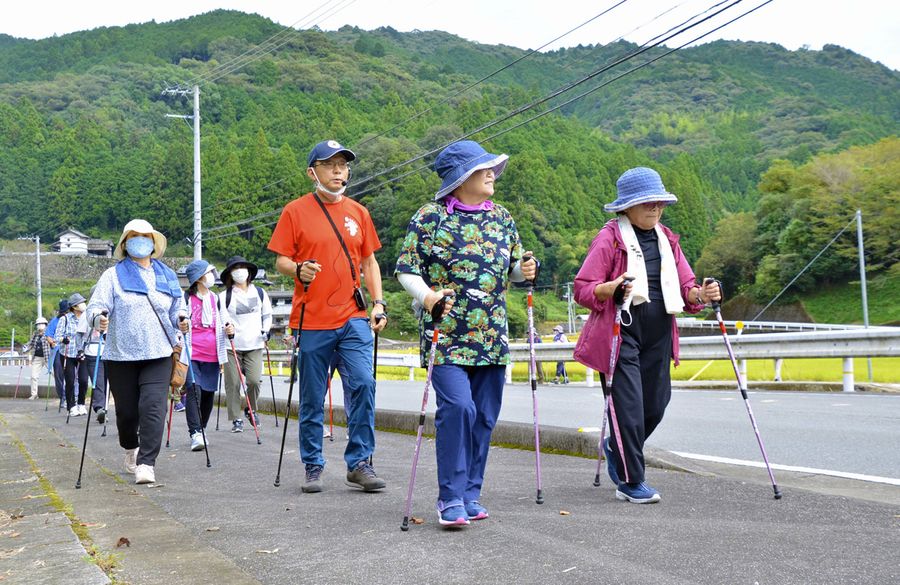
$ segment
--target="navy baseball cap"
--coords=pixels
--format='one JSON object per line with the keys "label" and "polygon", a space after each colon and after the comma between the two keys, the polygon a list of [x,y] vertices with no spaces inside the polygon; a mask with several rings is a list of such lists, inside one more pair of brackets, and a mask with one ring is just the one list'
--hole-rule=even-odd
{"label": "navy baseball cap", "polygon": [[343,154],[348,162],[355,160],[356,156],[352,151],[344,147],[335,140],[327,140],[316,144],[309,154],[308,159],[308,167],[312,167],[316,161],[327,160],[339,153]]}

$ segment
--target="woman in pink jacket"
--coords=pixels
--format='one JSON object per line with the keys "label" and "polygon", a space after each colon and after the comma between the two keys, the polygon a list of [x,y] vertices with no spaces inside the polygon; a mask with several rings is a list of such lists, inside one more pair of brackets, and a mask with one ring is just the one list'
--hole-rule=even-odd
{"label": "woman in pink jacket", "polygon": [[670,361],[678,362],[678,340],[675,318],[681,312],[697,313],[707,303],[720,298],[719,285],[698,286],[694,274],[683,255],[678,236],[659,222],[665,206],[677,202],[676,196],[666,191],[658,173],[650,168],[638,167],[627,171],[617,180],[617,200],[604,206],[604,210],[619,215],[603,227],[593,241],[575,281],[575,301],[592,311],[575,349],[574,359],[604,375],[611,375],[610,360],[616,308],[613,298],[618,288],[623,299],[620,349],[614,377],[609,414],[611,437],[604,442],[609,478],[617,485],[616,498],[634,503],[651,503],[660,501],[659,492],[645,483],[643,445],[660,422],[671,396]]}

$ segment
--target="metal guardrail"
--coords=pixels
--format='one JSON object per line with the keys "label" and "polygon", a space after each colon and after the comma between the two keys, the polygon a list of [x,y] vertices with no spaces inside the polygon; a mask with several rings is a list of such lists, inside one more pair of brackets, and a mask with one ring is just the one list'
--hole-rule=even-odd
{"label": "metal guardrail", "polygon": [[[794,322],[748,321],[740,321],[744,331],[767,331],[771,332],[784,331],[828,331],[858,329],[865,329],[865,325]],[[676,318],[677,326],[681,329],[719,330],[719,326],[717,320],[704,320],[688,317]],[[723,321],[729,330],[736,330],[738,321]],[[890,327],[871,327],[867,329],[890,329]]]}
{"label": "metal guardrail", "polygon": [[[853,388],[853,358],[866,357],[900,357],[900,328],[893,327],[860,328],[781,333],[761,333],[750,335],[729,335],[737,359],[743,361],[749,359],[776,359],[776,372],[780,371],[779,360],[791,358],[840,358],[844,360],[844,389],[851,392]],[[728,355],[722,338],[719,334],[699,337],[680,337],[680,360],[727,360]],[[575,343],[542,343],[535,346],[537,361],[555,362],[559,361],[572,362]],[[379,352],[378,366],[409,367],[409,379],[413,381],[415,369],[421,367],[418,353],[403,354]],[[529,346],[525,343],[510,344],[510,354],[513,362],[526,362],[530,359]],[[286,350],[271,351],[273,362],[277,362],[277,373],[285,373],[290,353]],[[593,387],[593,372],[588,369],[588,385]],[[506,375],[511,378],[511,368]]]}

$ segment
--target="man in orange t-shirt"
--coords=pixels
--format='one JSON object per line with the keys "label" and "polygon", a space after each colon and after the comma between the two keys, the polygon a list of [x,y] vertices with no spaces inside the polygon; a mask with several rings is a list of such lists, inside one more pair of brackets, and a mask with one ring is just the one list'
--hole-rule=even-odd
{"label": "man in orange t-shirt", "polygon": [[[290,322],[300,345],[298,368],[300,387],[300,452],[306,475],[302,490],[305,494],[322,490],[321,475],[325,465],[322,449],[325,392],[328,367],[335,353],[339,354],[348,375],[341,380],[349,403],[347,418],[349,438],[344,457],[348,470],[345,483],[368,492],[385,488],[385,481],[376,475],[368,460],[375,447],[374,418],[373,331],[381,331],[386,324],[386,304],[382,299],[381,273],[374,254],[381,246],[369,213],[362,205],[343,195],[350,176],[349,163],[357,157],[333,139],[318,143],[309,154],[307,174],[315,184],[315,190],[285,205],[268,245],[269,250],[277,254],[276,270],[295,279],[295,285]],[[361,277],[364,273],[367,291],[375,301],[369,316],[361,287]],[[301,306],[305,304],[301,335],[300,328]]]}

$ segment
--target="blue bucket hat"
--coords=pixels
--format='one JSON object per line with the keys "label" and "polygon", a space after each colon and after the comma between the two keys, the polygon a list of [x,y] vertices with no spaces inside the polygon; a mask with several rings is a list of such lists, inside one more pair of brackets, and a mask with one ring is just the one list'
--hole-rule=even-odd
{"label": "blue bucket hat", "polygon": [[497,155],[489,153],[477,142],[465,140],[453,143],[444,149],[434,161],[433,168],[442,180],[441,188],[435,195],[435,200],[439,200],[448,195],[461,185],[476,171],[486,169],[493,169],[495,178],[499,177],[505,168],[508,161],[508,155],[504,154]]}
{"label": "blue bucket hat", "polygon": [[205,260],[200,259],[192,261],[185,269],[185,272],[189,285],[192,285],[206,274],[216,269]]}
{"label": "blue bucket hat", "polygon": [[658,172],[648,167],[637,167],[628,170],[621,175],[617,181],[617,197],[615,201],[604,205],[604,211],[616,213],[643,203],[658,202],[673,203],[677,202],[677,197],[666,190]]}
{"label": "blue bucket hat", "polygon": [[356,156],[352,151],[344,147],[338,142],[334,140],[328,140],[318,143],[310,152],[308,158],[308,167],[312,167],[316,161],[326,160],[341,152],[348,162],[355,160]]}

